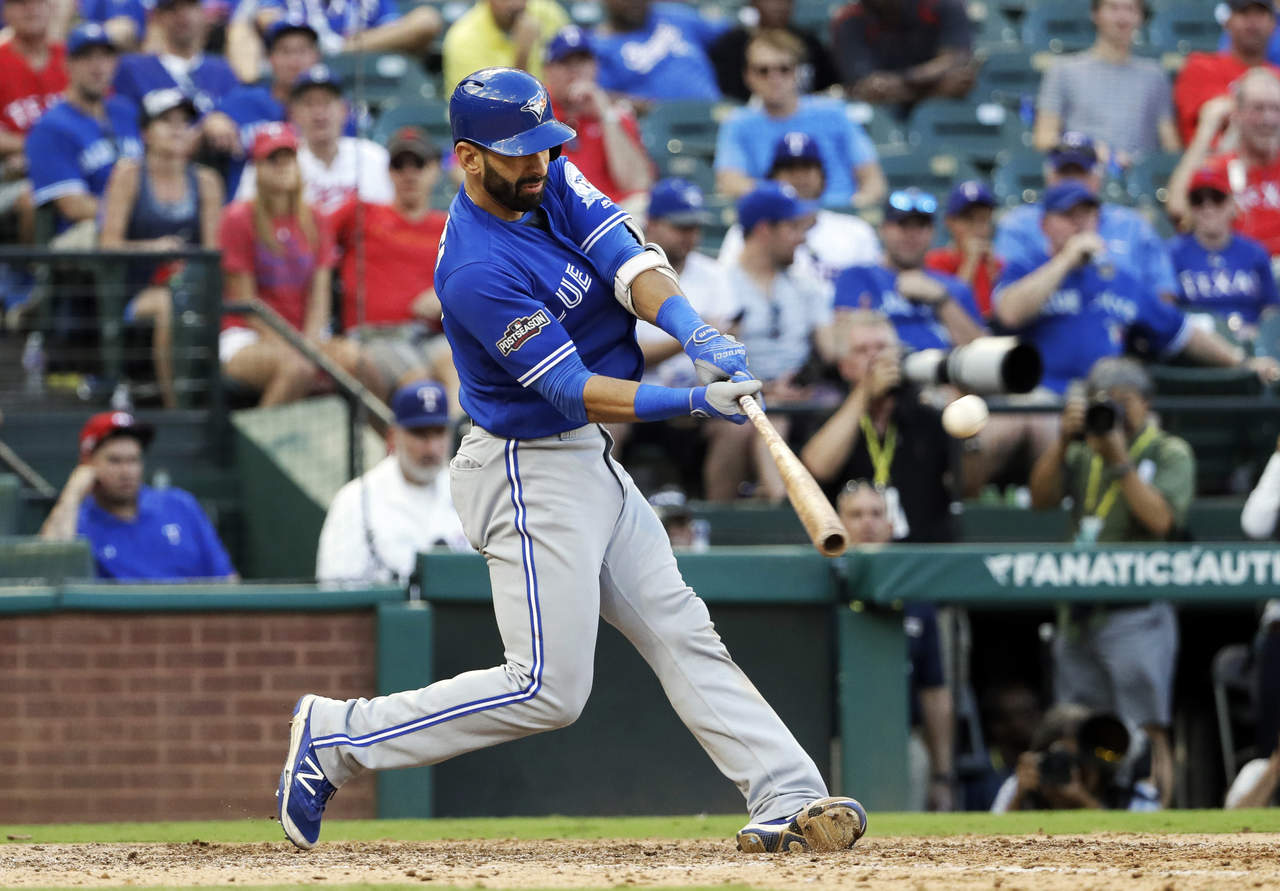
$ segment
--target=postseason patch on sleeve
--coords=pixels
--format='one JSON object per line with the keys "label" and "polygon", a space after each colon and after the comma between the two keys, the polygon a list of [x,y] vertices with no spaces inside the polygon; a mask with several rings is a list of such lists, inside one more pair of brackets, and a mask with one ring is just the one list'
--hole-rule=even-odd
{"label": "postseason patch on sleeve", "polygon": [[504,357],[509,356],[538,334],[545,327],[551,323],[545,309],[540,309],[531,316],[519,317],[515,319],[507,326],[502,337],[496,342],[496,346]]}

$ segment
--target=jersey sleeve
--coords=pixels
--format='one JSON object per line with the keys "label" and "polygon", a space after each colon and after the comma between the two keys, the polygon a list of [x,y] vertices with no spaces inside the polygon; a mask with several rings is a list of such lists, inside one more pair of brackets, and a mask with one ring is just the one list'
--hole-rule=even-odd
{"label": "jersey sleeve", "polygon": [[1151,337],[1152,344],[1163,357],[1180,352],[1191,335],[1192,329],[1190,322],[1181,311],[1157,296],[1147,288],[1139,286],[1135,281],[1136,300],[1138,312],[1133,324]]}
{"label": "jersey sleeve", "polygon": [[[494,264],[470,262],[452,271],[439,286],[445,314],[469,333],[493,360],[523,387],[533,386],[550,370],[570,357],[580,362],[574,342],[544,304],[533,298],[525,282]],[[451,299],[451,295],[462,295],[457,299]]]}
{"label": "jersey sleeve", "polygon": [[624,262],[645,250],[627,224],[631,219],[629,214],[614,204],[592,185],[572,162],[566,159],[561,163],[554,164],[549,173],[549,184],[560,191],[568,229],[567,236],[589,257],[599,273],[611,283]]}
{"label": "jersey sleeve", "polygon": [[78,162],[78,150],[72,139],[62,131],[52,126],[42,126],[38,123],[30,132],[24,146],[28,163],[28,171],[32,184],[34,202],[38,206],[46,204],[66,195],[90,193],[89,185]]}
{"label": "jersey sleeve", "polygon": [[1027,260],[1008,261],[1003,268],[992,290],[991,298],[992,318],[994,319],[996,310],[1002,298],[1004,289],[1034,271],[1037,267]]}
{"label": "jersey sleeve", "polygon": [[394,0],[380,0],[374,19],[367,24],[374,27],[388,24],[397,20],[401,17],[400,12]]}

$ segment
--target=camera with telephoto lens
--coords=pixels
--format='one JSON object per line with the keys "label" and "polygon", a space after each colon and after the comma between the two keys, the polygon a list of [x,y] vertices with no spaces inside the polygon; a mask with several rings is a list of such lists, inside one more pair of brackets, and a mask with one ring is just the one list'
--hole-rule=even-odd
{"label": "camera with telephoto lens", "polygon": [[1035,346],[1019,342],[1016,337],[988,337],[977,338],[965,345],[948,350],[928,349],[914,352],[903,358],[902,369],[904,379],[916,385],[951,384],[967,392],[982,395],[992,395],[1031,392],[1040,382],[1044,370],[1041,355]]}
{"label": "camera with telephoto lens", "polygon": [[1124,417],[1124,410],[1122,405],[1114,401],[1104,394],[1100,394],[1093,399],[1086,409],[1084,419],[1084,432],[1089,435],[1106,435],[1123,423]]}
{"label": "camera with telephoto lens", "polygon": [[1039,754],[1037,765],[1041,785],[1048,787],[1058,787],[1068,785],[1072,779],[1072,772],[1077,763],[1076,757],[1066,750],[1055,748]]}

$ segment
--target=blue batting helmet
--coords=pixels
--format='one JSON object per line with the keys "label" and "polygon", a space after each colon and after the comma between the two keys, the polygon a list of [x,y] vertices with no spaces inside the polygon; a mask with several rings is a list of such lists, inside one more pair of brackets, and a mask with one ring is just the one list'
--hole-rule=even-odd
{"label": "blue batting helmet", "polygon": [[479,70],[462,79],[452,93],[449,109],[453,142],[467,141],[504,156],[523,156],[550,149],[552,158],[559,156],[561,144],[577,136],[573,129],[555,119],[546,87],[537,79],[523,70],[496,67]]}

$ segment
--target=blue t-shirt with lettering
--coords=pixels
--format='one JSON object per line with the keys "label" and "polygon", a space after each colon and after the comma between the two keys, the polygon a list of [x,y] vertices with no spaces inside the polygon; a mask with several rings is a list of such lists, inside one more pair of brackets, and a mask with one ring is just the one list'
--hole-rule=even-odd
{"label": "blue t-shirt with lettering", "polygon": [[[1062,394],[1072,380],[1086,378],[1096,359],[1122,354],[1129,329],[1134,328],[1148,336],[1155,350],[1166,356],[1180,352],[1193,330],[1182,312],[1165,301],[1123,269],[1089,264],[1072,270],[1044,304],[1039,314],[1014,333],[1040,350],[1045,372],[1040,385]],[[1006,265],[992,296],[993,308],[998,306],[1005,288],[1041,267],[1049,258],[1042,256],[1037,259]]]}
{"label": "blue t-shirt with lettering", "polygon": [[[914,350],[951,348],[954,344],[944,325],[938,320],[934,307],[909,300],[896,291],[897,271],[884,265],[862,265],[848,268],[836,279],[834,305],[838,309],[864,309],[880,311],[892,320],[902,345]],[[923,273],[943,284],[949,294],[980,326],[984,325],[970,288],[960,279],[927,268]]]}
{"label": "blue t-shirt with lettering", "polygon": [[142,157],[142,147],[137,126],[137,111],[129,100],[113,96],[105,100],[105,120],[92,117],[67,101],[60,102],[47,111],[29,132],[25,147],[34,200],[38,206],[71,194],[87,194],[102,198],[111,171],[117,159],[122,157],[137,158]]}
{"label": "blue t-shirt with lettering", "polygon": [[176,488],[159,489],[143,486],[139,492],[137,516],[131,521],[121,519],[101,509],[91,495],[81,504],[76,532],[89,540],[99,578],[120,579],[173,580],[226,578],[235,572],[228,555],[204,512],[191,494]]}
{"label": "blue t-shirt with lettering", "polygon": [[178,88],[192,101],[201,115],[213,110],[219,101],[240,84],[224,57],[213,55],[202,55],[185,71],[177,70],[177,75],[163,64],[159,56],[152,54],[133,54],[124,56],[119,63],[113,84],[115,94],[129,99],[134,103],[135,113],[141,109],[143,97],[154,90]]}
{"label": "blue t-shirt with lettering", "polygon": [[785,118],[772,118],[761,107],[750,105],[737,109],[726,119],[719,131],[714,165],[716,170],[733,169],[758,179],[767,177],[778,142],[787,132],[804,132],[815,140],[819,148],[825,179],[825,189],[819,200],[827,206],[848,206],[857,187],[853,168],[878,160],[875,147],[862,128],[847,116],[843,101],[823,97],[807,96],[801,98],[795,113]]}
{"label": "blue t-shirt with lettering", "polygon": [[658,2],[651,5],[645,24],[636,31],[609,34],[593,33],[591,39],[599,67],[597,81],[604,89],[653,100],[683,99],[719,100],[720,94],[715,74],[708,55],[712,44],[729,23],[716,24],[704,19],[695,8],[682,3]]}
{"label": "blue t-shirt with lettering", "polygon": [[1224,318],[1237,314],[1245,322],[1256,323],[1264,309],[1280,304],[1270,256],[1260,242],[1234,232],[1229,242],[1220,250],[1210,250],[1202,246],[1191,233],[1173,237],[1168,243],[1177,276],[1179,305],[1188,310],[1209,312]]}

